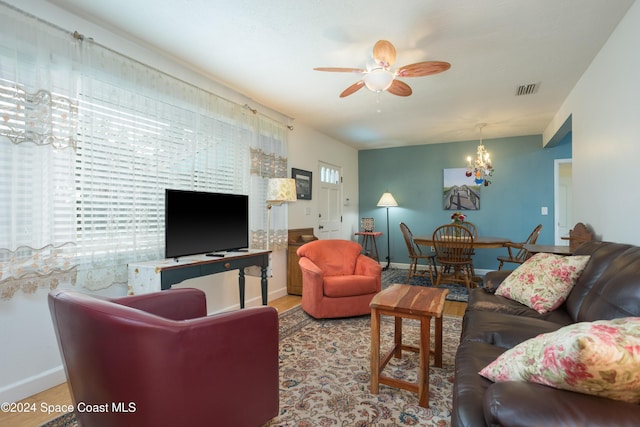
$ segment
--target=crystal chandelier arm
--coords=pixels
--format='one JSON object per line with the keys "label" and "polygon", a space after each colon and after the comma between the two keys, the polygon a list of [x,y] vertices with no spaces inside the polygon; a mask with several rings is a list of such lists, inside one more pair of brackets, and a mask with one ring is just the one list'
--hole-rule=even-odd
{"label": "crystal chandelier arm", "polygon": [[476,184],[487,186],[491,183],[487,178],[493,174],[493,168],[490,157],[483,144],[482,133],[482,128],[487,125],[481,122],[478,126],[480,130],[480,138],[475,161],[469,156],[467,158],[468,166],[465,174],[468,178],[473,176]]}

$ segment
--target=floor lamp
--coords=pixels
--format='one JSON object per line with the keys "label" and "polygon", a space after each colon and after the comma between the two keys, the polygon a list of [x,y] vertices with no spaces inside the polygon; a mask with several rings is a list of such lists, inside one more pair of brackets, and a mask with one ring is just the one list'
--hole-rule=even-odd
{"label": "floor lamp", "polygon": [[390,244],[389,221],[389,207],[397,207],[398,205],[391,193],[385,192],[380,199],[377,204],[378,207],[385,207],[387,216],[387,265],[382,270],[387,270],[390,266]]}
{"label": "floor lamp", "polygon": [[272,178],[268,180],[267,199],[268,219],[267,228],[266,251],[270,250],[270,225],[271,209],[273,205],[281,205],[288,202],[294,202],[297,200],[296,195],[296,188],[295,179],[283,178]]}

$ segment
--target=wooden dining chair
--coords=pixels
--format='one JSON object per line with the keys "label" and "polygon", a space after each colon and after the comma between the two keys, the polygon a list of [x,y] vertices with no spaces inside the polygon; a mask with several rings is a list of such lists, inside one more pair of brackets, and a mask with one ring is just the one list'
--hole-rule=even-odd
{"label": "wooden dining chair", "polygon": [[542,224],[538,224],[534,229],[529,236],[526,241],[519,243],[509,242],[504,244],[508,251],[508,256],[501,256],[497,257],[498,261],[500,262],[498,270],[502,270],[504,263],[509,263],[522,264],[531,256],[530,252],[524,248],[524,244],[535,244],[542,228]]}
{"label": "wooden dining chair", "polygon": [[478,236],[478,231],[476,225],[473,223],[466,221],[464,221],[461,225],[469,229],[475,240]]}
{"label": "wooden dining chair", "polygon": [[[404,222],[400,222],[400,226],[407,248],[410,260],[409,269],[406,280],[407,285],[411,279],[416,276],[423,277],[429,277],[431,284],[434,284],[433,275],[436,269],[435,256],[433,255],[423,253],[419,245],[416,244],[413,238],[413,235],[408,226]],[[427,261],[424,269],[419,269],[419,264],[421,260]]]}
{"label": "wooden dining chair", "polygon": [[[478,238],[478,232],[477,228],[475,224],[467,221],[465,221],[460,224],[461,225],[469,229],[474,238],[474,240]],[[475,249],[472,254],[473,255],[475,255]]]}
{"label": "wooden dining chair", "polygon": [[432,238],[435,250],[435,256],[438,266],[437,270],[436,287],[445,282],[450,282],[464,284],[468,290],[476,286],[474,279],[475,275],[472,258],[474,246],[474,239],[470,230],[462,225],[452,224],[447,224],[439,227],[434,231]]}
{"label": "wooden dining chair", "polygon": [[594,234],[585,224],[581,223],[577,223],[574,228],[569,231],[569,238],[568,236],[570,251],[572,252],[583,243],[593,240]]}

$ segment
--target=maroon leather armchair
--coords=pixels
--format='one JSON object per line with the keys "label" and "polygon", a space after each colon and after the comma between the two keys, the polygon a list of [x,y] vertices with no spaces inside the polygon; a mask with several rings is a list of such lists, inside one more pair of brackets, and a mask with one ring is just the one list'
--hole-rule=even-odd
{"label": "maroon leather armchair", "polygon": [[174,289],[155,293],[111,299],[100,298],[69,290],[54,290],[49,295],[49,306],[77,418],[80,425],[96,427],[105,426],[161,426],[178,425],[201,426],[225,425],[256,427],[278,415],[279,403],[278,353],[278,312],[272,307],[249,308],[207,317],[205,294],[198,289]]}

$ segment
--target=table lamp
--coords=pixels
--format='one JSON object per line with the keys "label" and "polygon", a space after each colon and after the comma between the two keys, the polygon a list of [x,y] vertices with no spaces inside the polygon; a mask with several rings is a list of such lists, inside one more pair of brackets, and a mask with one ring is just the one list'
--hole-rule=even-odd
{"label": "table lamp", "polygon": [[382,270],[387,270],[390,266],[390,245],[389,222],[389,207],[397,207],[398,205],[392,194],[388,192],[384,192],[377,204],[378,207],[385,207],[387,212],[387,265]]}

